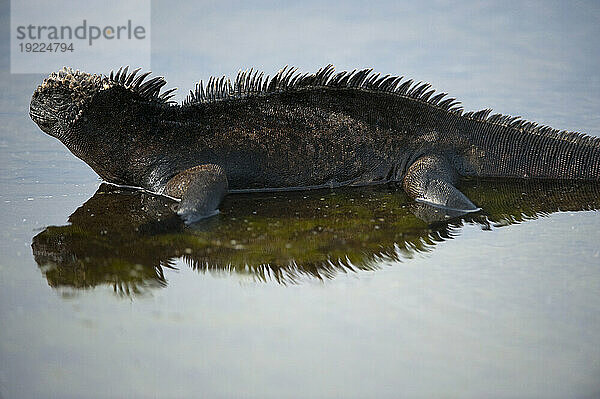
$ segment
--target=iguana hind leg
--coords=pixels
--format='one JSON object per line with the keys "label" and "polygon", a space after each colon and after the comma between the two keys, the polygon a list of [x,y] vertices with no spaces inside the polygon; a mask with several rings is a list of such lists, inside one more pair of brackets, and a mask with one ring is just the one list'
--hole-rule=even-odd
{"label": "iguana hind leg", "polygon": [[403,180],[403,187],[407,194],[417,201],[421,201],[434,206],[461,212],[465,213],[478,211],[480,209],[476,206],[462,193],[454,186],[459,176],[452,165],[447,161],[445,157],[438,155],[428,155],[420,158],[410,166]]}
{"label": "iguana hind leg", "polygon": [[170,196],[181,199],[176,212],[184,219],[187,224],[192,223],[200,219],[214,215],[221,201],[227,192],[228,184],[224,170],[220,166],[212,164],[205,164],[186,169],[175,176],[168,181],[163,193]]}

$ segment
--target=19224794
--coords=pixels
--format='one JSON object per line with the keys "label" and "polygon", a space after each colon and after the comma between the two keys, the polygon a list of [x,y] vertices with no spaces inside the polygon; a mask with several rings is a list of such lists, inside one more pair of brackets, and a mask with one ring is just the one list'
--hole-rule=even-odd
{"label": "19224794", "polygon": [[20,52],[30,52],[34,53],[53,52],[73,52],[74,50],[73,43],[59,42],[40,42],[42,43],[34,42],[26,42],[24,43],[19,43]]}

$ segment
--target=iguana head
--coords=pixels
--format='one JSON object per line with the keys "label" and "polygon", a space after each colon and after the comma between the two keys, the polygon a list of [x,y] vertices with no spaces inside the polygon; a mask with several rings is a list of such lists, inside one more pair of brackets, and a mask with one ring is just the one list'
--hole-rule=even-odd
{"label": "iguana head", "polygon": [[98,92],[108,87],[107,79],[101,76],[73,70],[68,67],[53,73],[40,84],[33,94],[30,105],[30,117],[44,132],[60,139],[66,134],[69,129],[83,113],[86,103]]}
{"label": "iguana head", "polygon": [[161,88],[167,83],[163,77],[155,77],[145,81],[150,72],[137,75],[139,68],[128,73],[128,67],[120,68],[116,73],[112,72],[108,75],[91,74],[65,67],[61,71],[51,73],[37,88],[33,94],[30,105],[30,117],[46,133],[64,141],[72,127],[84,114],[88,106],[98,93],[113,90],[129,93],[138,100],[168,104],[173,94],[174,89],[160,93]]}

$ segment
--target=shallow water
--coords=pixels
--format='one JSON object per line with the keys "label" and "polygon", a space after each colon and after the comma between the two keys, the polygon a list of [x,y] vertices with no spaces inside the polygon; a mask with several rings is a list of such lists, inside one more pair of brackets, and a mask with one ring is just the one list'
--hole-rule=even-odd
{"label": "shallow water", "polygon": [[[3,228],[0,252],[0,398],[59,397],[596,397],[600,392],[600,221],[598,188],[590,185],[551,185],[519,181],[465,181],[460,188],[484,211],[465,219],[426,223],[435,215],[411,201],[395,186],[288,193],[229,195],[217,216],[187,228],[172,214],[168,199],[101,184],[91,170],[33,124],[27,114],[29,97],[43,76],[7,74],[1,71],[0,220]],[[562,5],[490,7],[432,5],[429,10],[408,6],[367,10],[353,3],[342,10],[322,4],[318,9],[265,5],[253,9],[208,7],[200,14],[190,2],[175,10],[164,2],[153,4],[153,68],[186,91],[194,80],[216,73],[233,73],[238,67],[261,66],[270,72],[285,63],[296,64],[309,71],[331,61],[343,68],[374,66],[379,72],[402,73],[431,82],[462,100],[468,109],[489,107],[555,126],[600,135],[600,89],[597,5],[582,3],[564,10]],[[178,30],[198,33],[173,42]]]}

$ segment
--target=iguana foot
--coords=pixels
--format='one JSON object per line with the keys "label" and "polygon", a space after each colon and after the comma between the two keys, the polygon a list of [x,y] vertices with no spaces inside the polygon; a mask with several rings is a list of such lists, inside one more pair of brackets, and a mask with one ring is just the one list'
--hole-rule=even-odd
{"label": "iguana foot", "polygon": [[417,201],[426,203],[433,206],[463,213],[475,212],[480,210],[461,192],[454,185],[458,177],[453,167],[443,156],[435,155],[428,155],[420,158],[410,166],[403,181],[403,187],[407,194]]}
{"label": "iguana foot", "polygon": [[220,166],[212,164],[206,164],[197,166],[184,170],[169,180],[162,194],[181,199],[177,209],[177,214],[184,220],[186,224],[190,224],[204,218],[212,216],[218,213],[217,208],[227,192],[228,184],[224,170]]}

